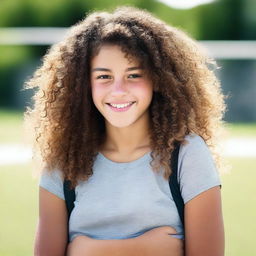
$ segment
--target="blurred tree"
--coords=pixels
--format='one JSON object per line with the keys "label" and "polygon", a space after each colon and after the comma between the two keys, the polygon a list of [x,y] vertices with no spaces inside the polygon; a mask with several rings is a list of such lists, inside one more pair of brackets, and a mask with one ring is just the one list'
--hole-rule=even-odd
{"label": "blurred tree", "polygon": [[241,33],[243,38],[248,40],[252,39],[255,40],[256,38],[256,1],[254,0],[244,0],[243,5],[244,3],[243,10],[243,25],[244,25],[243,29]]}
{"label": "blurred tree", "polygon": [[256,0],[218,0],[209,5],[203,5],[199,7],[199,30],[200,35],[199,35],[198,39],[207,40],[256,40]]}
{"label": "blurred tree", "polygon": [[[17,71],[28,61],[26,60],[31,58],[33,54],[31,52],[29,46],[0,46],[0,102],[0,106],[10,107],[13,104],[15,95],[16,95],[18,90],[16,80]],[[20,88],[20,83],[19,86]]]}
{"label": "blurred tree", "polygon": [[141,8],[153,9],[154,5],[156,4],[154,0],[147,0],[149,1],[141,0],[104,0],[94,1],[72,0],[74,1],[66,0],[50,0],[52,1],[38,0],[35,1],[31,0],[1,0],[0,5],[0,26],[5,27],[16,27],[47,26],[64,27],[72,25],[84,17],[86,13],[93,10],[97,10],[110,9],[119,5],[132,5],[137,6]]}

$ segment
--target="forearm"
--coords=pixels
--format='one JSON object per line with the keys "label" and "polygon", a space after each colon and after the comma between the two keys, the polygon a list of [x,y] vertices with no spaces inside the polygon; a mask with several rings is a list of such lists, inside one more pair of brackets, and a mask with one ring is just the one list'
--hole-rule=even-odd
{"label": "forearm", "polygon": [[133,255],[141,256],[139,255],[146,256],[152,256],[146,253],[147,249],[142,240],[137,237],[128,239],[112,240],[103,240],[91,239],[85,236],[80,236],[75,239],[69,246],[69,248],[67,256],[135,256]]}
{"label": "forearm", "polygon": [[147,252],[147,248],[144,243],[139,237],[137,237],[133,238],[116,240],[94,240],[91,249],[92,247],[92,254],[87,256],[135,256],[133,255],[140,256],[152,256]]}
{"label": "forearm", "polygon": [[134,238],[117,240],[94,240],[94,245],[92,248],[92,254],[84,255],[82,256],[142,256],[184,256],[183,245],[183,241],[179,239],[174,238],[169,240],[165,245],[161,246],[162,245],[156,246],[152,246],[151,241],[144,237],[139,236]]}
{"label": "forearm", "polygon": [[152,246],[152,241],[146,238],[141,236],[133,238],[116,240],[102,240],[92,239],[85,236],[81,236],[76,238],[71,244],[69,252],[66,256],[135,256],[156,256],[154,255],[163,256],[179,256],[183,255],[182,245],[182,241],[178,239],[169,239],[161,247],[160,243],[157,247],[156,245]]}

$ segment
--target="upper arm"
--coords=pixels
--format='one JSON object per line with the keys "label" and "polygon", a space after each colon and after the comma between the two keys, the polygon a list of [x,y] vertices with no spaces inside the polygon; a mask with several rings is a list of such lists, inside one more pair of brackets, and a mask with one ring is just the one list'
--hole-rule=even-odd
{"label": "upper arm", "polygon": [[34,254],[39,256],[44,255],[50,256],[52,255],[56,256],[61,255],[61,256],[65,255],[65,250],[66,250],[68,234],[67,231],[67,214],[66,210],[65,201],[52,193],[41,187],[39,189],[39,219],[36,236],[34,248]]}
{"label": "upper arm", "polygon": [[191,200],[186,203],[185,206],[185,256],[224,256],[224,229],[222,213],[220,186],[216,186],[210,189],[209,189],[195,197]]}

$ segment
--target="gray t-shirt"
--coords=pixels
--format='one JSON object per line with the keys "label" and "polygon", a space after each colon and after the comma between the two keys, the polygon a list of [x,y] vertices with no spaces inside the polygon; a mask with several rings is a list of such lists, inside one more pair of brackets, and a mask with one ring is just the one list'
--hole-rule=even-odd
{"label": "gray t-shirt", "polygon": [[[184,230],[178,214],[176,206],[171,193],[168,181],[163,178],[163,170],[159,173],[154,172],[150,165],[151,156],[149,152],[135,161],[124,163],[113,162],[100,153],[97,156],[93,166],[93,175],[86,181],[80,181],[75,189],[76,195],[75,206],[70,216],[69,229],[69,235],[71,242],[77,235],[85,235],[97,239],[124,239],[138,236],[151,229],[162,226],[170,226],[176,229],[177,233],[176,238],[184,239]],[[189,143],[185,145],[181,145],[178,160],[178,181],[180,182],[181,192],[185,204],[190,200],[199,194],[215,186],[221,185],[221,181],[210,152],[204,140],[196,134],[185,136]],[[54,170],[50,172],[44,171],[40,180],[40,186],[64,200],[62,173],[58,170]]]}

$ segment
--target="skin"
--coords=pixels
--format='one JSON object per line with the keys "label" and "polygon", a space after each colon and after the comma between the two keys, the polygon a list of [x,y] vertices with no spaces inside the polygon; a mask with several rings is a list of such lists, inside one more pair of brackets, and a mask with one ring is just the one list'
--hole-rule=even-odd
{"label": "skin", "polygon": [[65,201],[61,199],[55,195],[40,187],[39,190],[39,217],[35,239],[34,246],[34,255],[37,256],[45,255],[52,256],[61,256],[65,255],[66,248],[67,244],[67,215]]}

